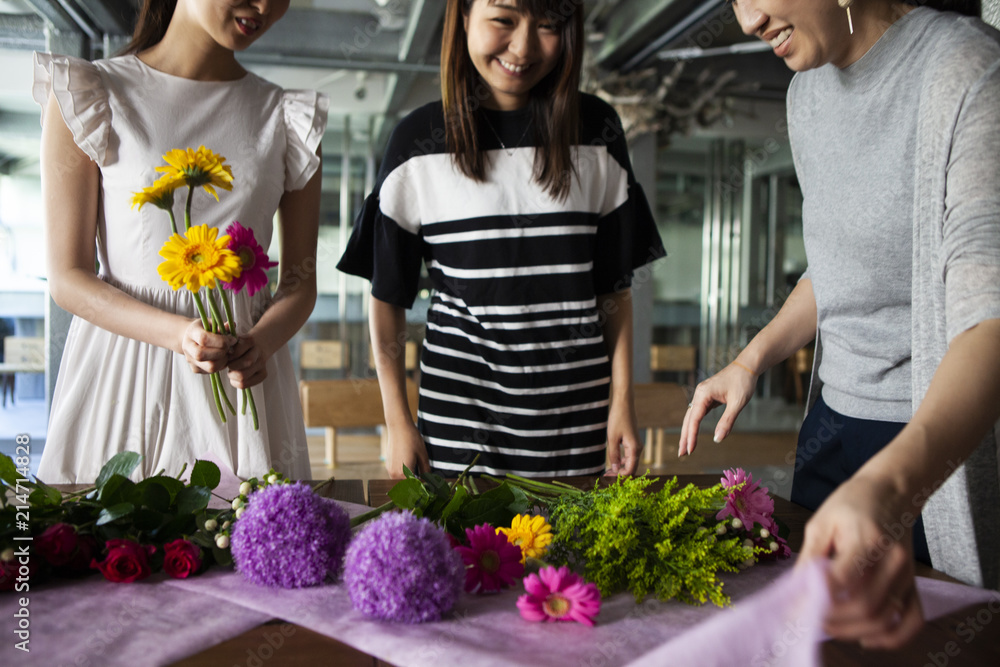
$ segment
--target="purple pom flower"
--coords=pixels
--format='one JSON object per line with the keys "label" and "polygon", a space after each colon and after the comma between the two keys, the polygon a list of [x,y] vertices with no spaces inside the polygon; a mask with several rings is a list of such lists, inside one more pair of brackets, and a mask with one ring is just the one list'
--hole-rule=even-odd
{"label": "purple pom flower", "polygon": [[319,585],[328,578],[337,579],[341,570],[345,551],[351,538],[350,521],[346,511],[333,501],[316,495],[307,484],[270,485],[252,494],[245,512],[232,528],[231,549],[236,569],[249,581],[258,585],[297,588]]}
{"label": "purple pom flower", "polygon": [[462,589],[465,569],[461,558],[452,548],[445,532],[427,519],[417,518],[408,512],[394,512],[385,514],[368,524],[355,538],[347,551],[344,579],[353,607],[367,616],[386,621],[416,623],[438,620],[454,606]]}

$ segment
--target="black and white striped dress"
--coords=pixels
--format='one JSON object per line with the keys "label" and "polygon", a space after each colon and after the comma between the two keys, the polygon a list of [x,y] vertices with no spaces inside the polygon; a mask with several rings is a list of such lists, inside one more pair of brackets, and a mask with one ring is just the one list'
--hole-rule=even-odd
{"label": "black and white striped dress", "polygon": [[434,286],[422,355],[418,425],[435,471],[453,474],[481,455],[472,472],[548,476],[595,474],[604,470],[610,377],[610,365],[601,326],[613,302],[598,297],[629,287],[632,270],[665,254],[645,197],[634,180],[619,119],[611,107],[594,96],[584,95],[581,101],[581,142],[574,150],[578,176],[566,201],[553,200],[534,180],[529,111],[485,111],[492,125],[482,123],[480,138],[489,153],[488,181],[480,184],[460,173],[445,149],[441,102],[424,106],[402,120],[391,137],[375,191],[367,199],[338,269],[371,280],[373,297],[406,308],[413,306],[423,261]]}

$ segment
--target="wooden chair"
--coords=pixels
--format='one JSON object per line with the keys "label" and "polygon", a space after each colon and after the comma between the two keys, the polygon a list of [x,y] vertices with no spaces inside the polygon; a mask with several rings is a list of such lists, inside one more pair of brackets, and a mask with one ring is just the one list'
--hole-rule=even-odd
{"label": "wooden chair", "polygon": [[[386,424],[378,380],[374,379],[345,379],[341,380],[317,380],[300,382],[300,395],[306,427],[322,427],[326,429],[325,437],[326,465],[331,468],[336,468],[337,429],[344,428],[374,427]],[[411,414],[415,423],[417,416],[418,389],[415,383],[407,379],[407,396]],[[386,443],[383,432],[383,457]]]}
{"label": "wooden chair", "polygon": [[15,378],[17,373],[45,373],[45,341],[43,337],[31,337],[9,336],[3,339],[3,360],[0,364],[0,393],[2,397],[3,406],[6,407],[8,393],[13,405],[15,393]]}
{"label": "wooden chair", "polygon": [[350,368],[349,344],[334,340],[303,340],[300,344],[300,358],[299,362],[301,379],[305,377],[304,370],[342,370]]}
{"label": "wooden chair", "polygon": [[653,372],[668,372],[680,374],[688,384],[692,386],[696,385],[697,369],[697,347],[692,345],[652,345],[650,349],[650,367]]}
{"label": "wooden chair", "polygon": [[649,383],[634,385],[635,404],[638,428],[646,430],[646,444],[644,456],[644,462],[658,468],[663,466],[666,435],[664,429],[681,427],[690,400],[683,386],[676,383]]}

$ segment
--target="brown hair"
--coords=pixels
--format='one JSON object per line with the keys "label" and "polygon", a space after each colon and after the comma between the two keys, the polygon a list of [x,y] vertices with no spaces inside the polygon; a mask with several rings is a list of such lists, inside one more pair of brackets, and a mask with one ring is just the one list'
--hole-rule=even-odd
{"label": "brown hair", "polygon": [[145,0],[140,10],[132,38],[128,45],[118,55],[136,54],[153,46],[162,40],[175,10],[177,0]]}
{"label": "brown hair", "polygon": [[[555,23],[561,31],[561,56],[553,71],[531,89],[529,101],[533,121],[536,150],[534,168],[535,181],[557,199],[565,199],[570,189],[570,177],[575,171],[570,150],[579,140],[579,87],[583,48],[583,25],[582,0],[513,0],[519,11],[537,17],[543,17]],[[444,23],[441,56],[441,88],[445,122],[446,144],[460,170],[469,177],[480,182],[485,181],[487,165],[478,141],[478,131],[482,116],[481,104],[488,96],[488,90],[469,57],[463,18],[476,0],[448,0]]]}
{"label": "brown hair", "polygon": [[965,15],[979,17],[981,16],[981,4],[980,0],[905,0],[907,4],[930,7],[942,11],[947,11],[956,12]]}

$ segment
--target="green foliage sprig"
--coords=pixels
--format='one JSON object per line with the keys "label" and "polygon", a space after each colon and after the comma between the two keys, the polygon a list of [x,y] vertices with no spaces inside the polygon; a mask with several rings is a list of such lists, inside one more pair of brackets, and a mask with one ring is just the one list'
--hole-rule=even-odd
{"label": "green foliage sprig", "polygon": [[731,602],[716,574],[721,571],[736,571],[739,565],[753,556],[739,539],[717,539],[714,515],[725,501],[727,491],[719,485],[703,490],[690,484],[675,491],[678,479],[669,480],[659,492],[648,492],[647,488],[657,480],[645,477],[620,478],[614,484],[584,493],[559,495],[550,504],[550,518],[555,534],[547,560],[554,564],[566,564],[582,573],[585,579],[596,584],[605,597],[628,589],[639,600],[650,594],[661,600],[676,599],[692,604],[710,602],[723,607]]}

